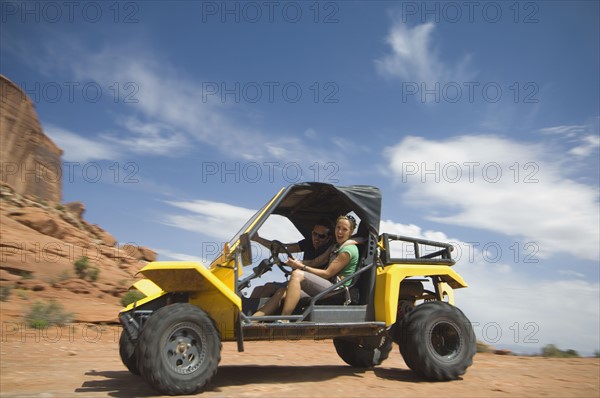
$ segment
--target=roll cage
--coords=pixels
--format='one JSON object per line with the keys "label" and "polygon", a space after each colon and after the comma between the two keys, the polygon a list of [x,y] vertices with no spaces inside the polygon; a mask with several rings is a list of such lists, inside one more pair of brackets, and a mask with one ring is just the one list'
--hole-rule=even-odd
{"label": "roll cage", "polygon": [[[313,182],[292,185],[282,190],[262,209],[257,212],[235,236],[230,245],[235,245],[244,235],[251,236],[256,233],[271,215],[279,215],[288,219],[305,238],[309,239],[314,225],[323,218],[333,221],[340,215],[354,213],[357,217],[359,222],[356,234],[366,241],[359,245],[360,260],[357,270],[344,281],[337,282],[323,292],[302,303],[293,315],[260,317],[260,321],[269,321],[286,320],[298,322],[306,321],[310,323],[321,322],[325,320],[343,322],[366,322],[374,320],[373,298],[373,288],[375,281],[375,267],[377,259],[377,249],[381,203],[381,194],[378,188],[364,185],[344,186],[334,186],[330,184]],[[252,320],[258,320],[243,311],[240,315],[240,324],[250,324],[244,333],[246,339],[252,337]],[[252,276],[245,278],[243,284],[236,287],[236,293],[241,296],[241,290],[247,286]],[[347,289],[341,285],[351,278],[351,284]],[[261,271],[258,266],[255,270],[258,276]]]}

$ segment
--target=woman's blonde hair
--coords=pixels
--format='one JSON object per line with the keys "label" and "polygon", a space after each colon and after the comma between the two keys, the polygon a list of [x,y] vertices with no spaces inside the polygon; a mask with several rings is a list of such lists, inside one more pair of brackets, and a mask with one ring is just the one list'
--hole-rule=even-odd
{"label": "woman's blonde hair", "polygon": [[355,229],[357,224],[356,221],[356,219],[351,215],[340,215],[336,220],[336,225],[339,220],[345,220],[349,221],[352,233]]}

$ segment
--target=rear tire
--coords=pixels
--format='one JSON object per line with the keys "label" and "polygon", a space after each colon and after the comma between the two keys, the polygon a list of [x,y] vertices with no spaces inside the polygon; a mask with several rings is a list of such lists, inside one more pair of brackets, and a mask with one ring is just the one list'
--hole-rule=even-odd
{"label": "rear tire", "polygon": [[443,381],[457,379],[466,372],[467,368],[472,365],[472,359],[476,352],[476,338],[470,322],[460,309],[447,303],[439,301],[422,303],[403,318],[400,324],[400,351],[408,367],[429,379]]}
{"label": "rear tire", "polygon": [[153,313],[146,322],[138,342],[138,353],[137,364],[141,374],[152,387],[163,394],[174,395],[194,394],[201,391],[216,373],[220,359],[221,343],[219,335],[211,319],[206,313],[195,306],[187,303],[177,303],[161,308]]}
{"label": "rear tire", "polygon": [[120,337],[119,344],[119,352],[121,359],[123,363],[132,374],[140,376],[140,372],[137,366],[136,346],[134,344],[130,339],[126,331],[123,330]]}
{"label": "rear tire", "polygon": [[334,338],[333,340],[336,351],[342,360],[353,367],[364,368],[370,368],[381,364],[386,359],[387,359],[392,348],[392,341],[390,337],[386,336],[368,336],[370,337],[347,338]]}

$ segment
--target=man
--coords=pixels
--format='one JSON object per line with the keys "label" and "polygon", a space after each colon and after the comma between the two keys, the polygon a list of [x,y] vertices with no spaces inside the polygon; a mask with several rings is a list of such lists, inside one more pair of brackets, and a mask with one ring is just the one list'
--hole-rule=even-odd
{"label": "man", "polygon": [[[290,253],[303,252],[303,263],[315,267],[322,267],[327,264],[331,246],[332,236],[332,229],[329,221],[322,219],[317,222],[313,228],[311,234],[311,239],[305,238],[296,243],[283,244]],[[250,298],[270,297],[281,287],[285,286],[288,282],[270,282],[264,285],[256,287],[251,293]],[[251,239],[267,248],[271,247],[271,241],[263,238],[256,233]]]}

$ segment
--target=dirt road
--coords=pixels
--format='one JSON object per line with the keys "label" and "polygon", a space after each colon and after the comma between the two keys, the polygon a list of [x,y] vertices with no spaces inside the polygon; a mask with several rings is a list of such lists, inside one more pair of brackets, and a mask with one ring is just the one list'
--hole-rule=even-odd
{"label": "dirt road", "polygon": [[[442,383],[431,383],[420,378],[406,367],[396,346],[388,359],[380,367],[370,370],[355,369],[346,365],[336,354],[331,341],[292,341],[288,342],[261,342],[247,343],[245,353],[238,353],[235,343],[225,343],[218,373],[202,397],[229,396],[291,397],[306,396],[355,397],[363,396],[388,397],[438,396],[461,397],[529,396],[534,397],[600,397],[600,358],[552,359],[484,354],[476,355],[474,364],[462,380]],[[120,329],[115,326],[78,325],[67,329],[50,328],[45,331],[35,331],[15,322],[3,322],[1,346],[0,393],[1,397],[140,397],[159,396],[140,378],[129,373],[120,361],[118,353],[118,337]]]}

